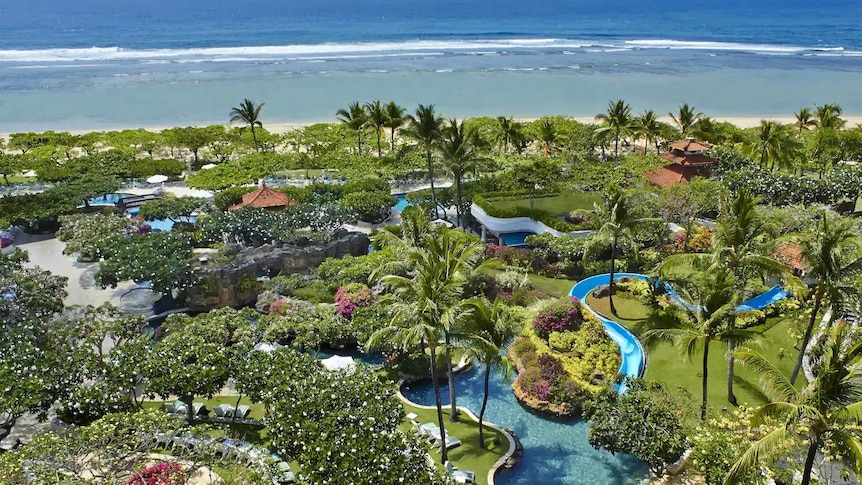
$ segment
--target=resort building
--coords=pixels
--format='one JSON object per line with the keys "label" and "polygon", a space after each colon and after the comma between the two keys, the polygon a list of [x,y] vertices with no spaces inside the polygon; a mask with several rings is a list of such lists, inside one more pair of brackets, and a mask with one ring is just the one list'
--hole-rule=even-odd
{"label": "resort building", "polygon": [[710,173],[710,166],[717,164],[716,160],[707,156],[703,153],[712,147],[708,144],[700,142],[692,138],[676,141],[669,144],[670,150],[659,155],[671,163],[645,175],[648,181],[660,187],[666,187],[689,181],[697,176],[708,177]]}
{"label": "resort building", "polygon": [[296,204],[296,201],[289,199],[285,193],[271,189],[263,182],[258,189],[242,196],[242,202],[229,207],[228,210],[236,210],[242,207],[252,207],[278,211],[284,209],[290,205]]}

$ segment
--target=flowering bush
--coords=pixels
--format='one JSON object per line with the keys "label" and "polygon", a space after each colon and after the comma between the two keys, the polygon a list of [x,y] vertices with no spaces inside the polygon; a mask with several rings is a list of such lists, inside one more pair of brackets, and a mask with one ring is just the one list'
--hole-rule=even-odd
{"label": "flowering bush", "polygon": [[536,259],[534,253],[529,249],[498,245],[488,245],[485,250],[485,256],[490,259],[499,259],[503,264],[525,269],[534,269],[534,264]]}
{"label": "flowering bush", "polygon": [[705,226],[699,226],[693,230],[686,240],[686,235],[684,231],[673,233],[669,238],[668,244],[664,248],[672,252],[682,252],[701,253],[706,252],[711,248],[712,244],[713,236],[709,228]]}
{"label": "flowering bush", "polygon": [[762,323],[766,318],[765,312],[758,310],[749,310],[741,312],[736,315],[735,325],[740,328],[747,328]]}
{"label": "flowering bush", "polygon": [[583,314],[580,300],[576,298],[564,298],[554,303],[547,307],[537,315],[532,324],[533,328],[541,338],[547,340],[550,333],[555,332],[562,332],[572,330],[578,330],[583,322]]}
{"label": "flowering bush", "polygon": [[127,485],[181,485],[186,483],[186,474],[178,463],[174,462],[167,462],[143,468],[139,475],[132,477],[127,481]]}
{"label": "flowering bush", "polygon": [[376,296],[368,286],[360,283],[349,283],[338,290],[335,295],[336,310],[339,315],[345,318],[350,319],[354,310],[361,307],[368,307],[374,304]]}

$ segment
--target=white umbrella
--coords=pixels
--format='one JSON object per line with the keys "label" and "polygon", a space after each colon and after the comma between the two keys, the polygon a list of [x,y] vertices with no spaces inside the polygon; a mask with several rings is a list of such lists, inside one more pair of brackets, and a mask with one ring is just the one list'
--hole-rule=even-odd
{"label": "white umbrella", "polygon": [[321,360],[322,365],[329,371],[344,371],[352,373],[355,370],[356,366],[354,359],[348,356],[342,356],[334,355],[326,359]]}
{"label": "white umbrella", "polygon": [[271,353],[281,346],[280,344],[276,343],[261,342],[254,346],[254,350],[262,351],[267,353]]}
{"label": "white umbrella", "polygon": [[157,174],[146,179],[147,183],[155,184],[164,182],[168,180],[168,177],[164,175],[158,174]]}
{"label": "white umbrella", "polygon": [[35,171],[31,170],[23,174],[24,177],[32,178],[37,176],[37,174]]}
{"label": "white umbrella", "polygon": [[218,165],[211,163],[209,163],[202,166],[201,165],[201,169],[206,170],[211,169],[216,167]]}

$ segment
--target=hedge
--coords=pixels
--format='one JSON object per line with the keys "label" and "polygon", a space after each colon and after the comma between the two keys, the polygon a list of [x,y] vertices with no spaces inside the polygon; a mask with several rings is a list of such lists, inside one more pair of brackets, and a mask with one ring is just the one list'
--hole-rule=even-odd
{"label": "hedge", "polygon": [[[547,226],[558,231],[565,232],[593,229],[590,224],[583,224],[575,225],[559,219],[549,212],[542,210],[517,207],[501,208],[494,205],[492,201],[507,197],[529,196],[531,191],[523,190],[496,192],[477,194],[473,197],[473,203],[483,209],[489,216],[503,218],[526,217],[541,222]],[[560,192],[543,192],[532,195],[534,199],[560,196]]]}

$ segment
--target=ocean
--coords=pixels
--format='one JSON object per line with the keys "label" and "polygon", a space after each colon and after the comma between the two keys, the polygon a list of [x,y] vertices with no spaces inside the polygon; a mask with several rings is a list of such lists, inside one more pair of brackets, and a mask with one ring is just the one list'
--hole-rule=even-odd
{"label": "ocean", "polygon": [[639,112],[650,108],[664,114],[686,101],[711,116],[785,116],[814,103],[838,102],[848,114],[862,114],[862,2],[779,0],[673,1],[611,0],[470,0],[316,0],[312,2],[276,0],[153,0],[130,2],[111,0],[35,0],[31,2],[0,0],[0,132],[53,129],[74,130],[115,127],[194,125],[227,122],[229,109],[247,97],[265,103],[263,122],[332,121],[336,111],[352,101],[394,100],[411,109],[418,103],[434,103],[445,116],[502,115],[528,117],[555,114],[590,116],[603,110],[609,99],[624,98]]}

